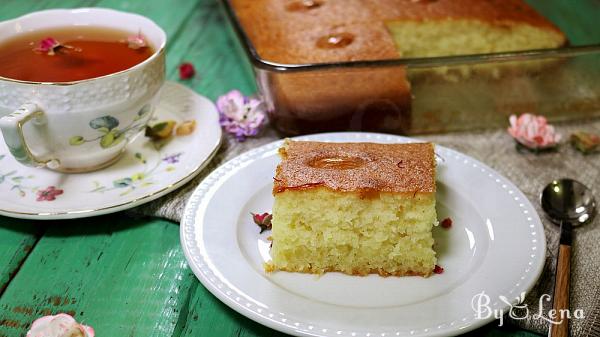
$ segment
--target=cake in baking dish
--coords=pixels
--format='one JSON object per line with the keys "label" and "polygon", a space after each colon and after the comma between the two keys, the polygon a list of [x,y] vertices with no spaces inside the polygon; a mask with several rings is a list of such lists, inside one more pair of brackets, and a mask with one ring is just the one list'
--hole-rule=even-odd
{"label": "cake in baking dish", "polygon": [[[259,53],[265,60],[282,63],[299,63],[324,62],[373,59],[373,53],[397,48],[397,57],[420,57],[484,53],[559,47],[567,41],[564,34],[554,25],[522,0],[252,0],[232,0],[233,7],[245,31]],[[319,43],[330,34],[350,33],[355,39],[333,47]],[[386,27],[391,39],[378,37],[382,24]],[[346,24],[350,27],[347,33],[343,28]],[[391,56],[386,53],[381,59]]]}
{"label": "cake in baking dish", "polygon": [[[522,0],[230,0],[236,16],[249,40],[263,60],[273,63],[293,64],[333,63],[351,61],[363,61],[500,52],[530,49],[554,48],[565,44],[566,38],[561,31]],[[258,80],[265,94],[273,124],[279,129],[289,134],[335,130],[372,130],[400,133],[410,130],[413,119],[411,108],[413,104],[413,92],[404,67],[388,65],[384,67],[345,67],[314,71],[288,72],[260,72]]]}
{"label": "cake in baking dish", "polygon": [[437,263],[433,245],[432,228],[437,223],[435,205],[435,167],[434,148],[431,143],[399,144],[302,142],[288,140],[279,151],[281,162],[277,167],[273,190],[275,200],[273,208],[271,262],[265,266],[267,271],[277,270],[318,274],[333,271],[354,275],[379,274],[383,276],[430,275]]}

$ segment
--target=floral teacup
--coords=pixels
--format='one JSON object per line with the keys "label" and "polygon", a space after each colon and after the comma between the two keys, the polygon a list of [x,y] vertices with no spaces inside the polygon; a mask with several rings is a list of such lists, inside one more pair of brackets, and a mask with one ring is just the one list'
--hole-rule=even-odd
{"label": "floral teacup", "polygon": [[106,9],[84,8],[71,10],[49,10],[32,13],[13,20],[0,22],[0,41],[24,32],[69,26],[86,25],[111,28],[132,32],[141,32],[154,48],[154,54],[144,61],[126,70],[104,76],[79,81],[54,83],[21,81],[0,77],[0,125],[5,141],[13,156],[24,165],[44,167],[63,172],[85,172],[99,169],[114,163],[129,143],[143,131],[151,117],[165,78],[165,54],[166,34],[158,25],[143,16]]}

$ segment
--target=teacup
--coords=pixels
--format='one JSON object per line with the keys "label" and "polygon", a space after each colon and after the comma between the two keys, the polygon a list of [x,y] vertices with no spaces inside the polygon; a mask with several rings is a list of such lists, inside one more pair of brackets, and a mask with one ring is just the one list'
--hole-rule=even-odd
{"label": "teacup", "polygon": [[152,56],[131,68],[104,76],[83,80],[59,83],[22,81],[0,77],[0,127],[9,150],[18,161],[29,166],[45,167],[62,172],[85,172],[99,169],[114,163],[124,151],[127,145],[143,132],[153,113],[165,76],[165,56],[166,34],[160,27],[149,19],[138,15],[107,9],[83,8],[71,10],[51,10],[41,11],[0,23],[0,41],[24,32],[64,27],[85,25],[111,28],[131,32],[142,32],[155,51]]}

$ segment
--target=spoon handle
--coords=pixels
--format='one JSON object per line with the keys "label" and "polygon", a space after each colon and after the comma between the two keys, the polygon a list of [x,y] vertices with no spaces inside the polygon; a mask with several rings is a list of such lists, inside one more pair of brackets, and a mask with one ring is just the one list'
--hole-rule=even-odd
{"label": "spoon handle", "polygon": [[549,337],[569,337],[569,321],[567,315],[567,310],[569,310],[569,298],[570,276],[571,244],[571,225],[568,221],[561,224],[561,233],[560,242],[557,265],[554,293],[553,308],[557,318],[555,320],[562,322],[558,324],[551,324]]}

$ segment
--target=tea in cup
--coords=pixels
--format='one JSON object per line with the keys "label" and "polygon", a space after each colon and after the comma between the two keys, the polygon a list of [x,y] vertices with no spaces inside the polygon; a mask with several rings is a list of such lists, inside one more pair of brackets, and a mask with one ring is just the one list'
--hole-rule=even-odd
{"label": "tea in cup", "polygon": [[124,151],[127,145],[143,132],[152,115],[165,79],[165,56],[166,34],[157,24],[142,16],[108,9],[85,8],[70,10],[49,10],[32,13],[0,24],[0,128],[11,154],[24,165],[44,167],[63,172],[85,172],[99,169],[114,163]]}

